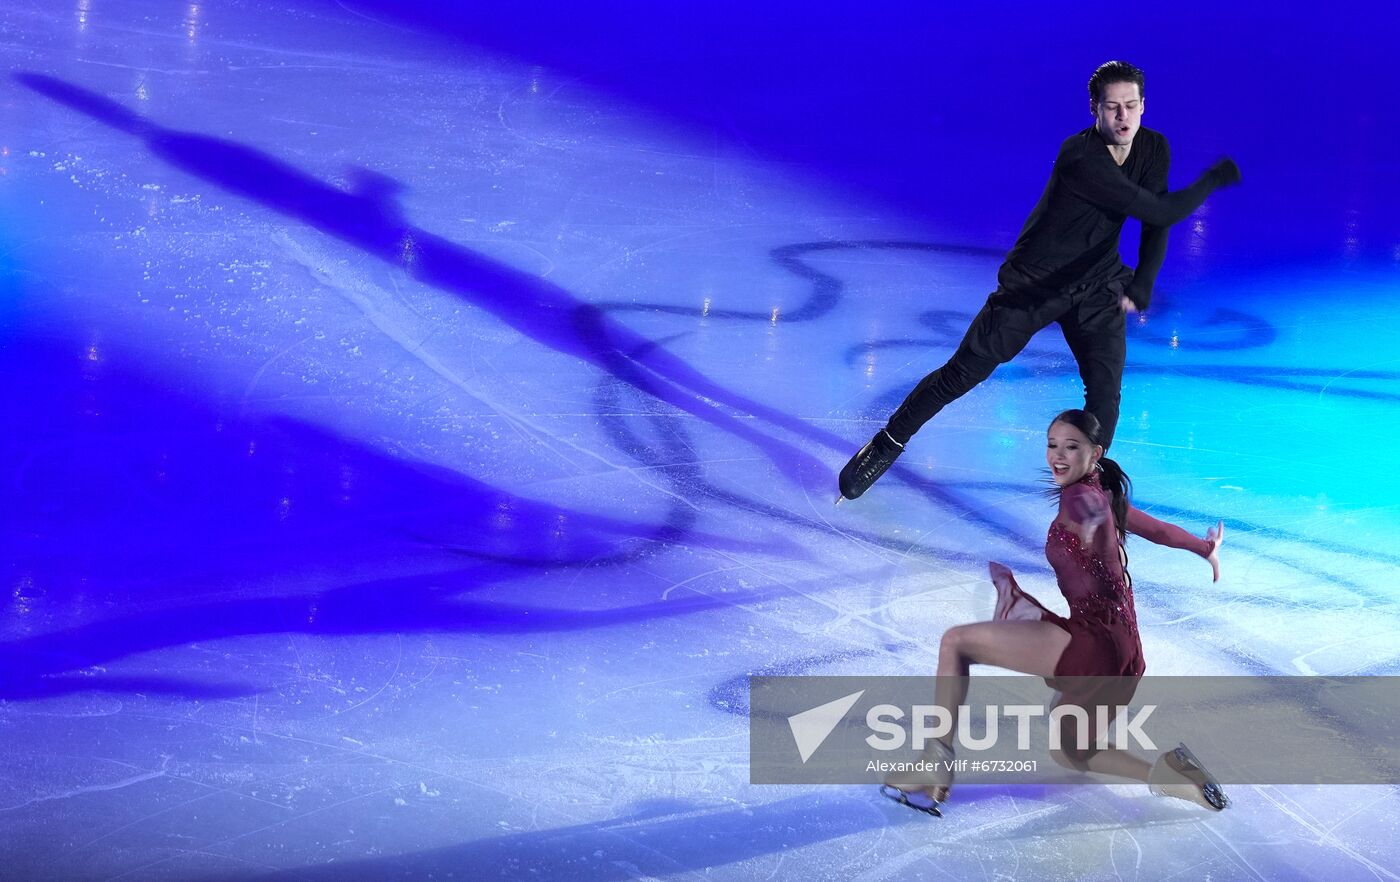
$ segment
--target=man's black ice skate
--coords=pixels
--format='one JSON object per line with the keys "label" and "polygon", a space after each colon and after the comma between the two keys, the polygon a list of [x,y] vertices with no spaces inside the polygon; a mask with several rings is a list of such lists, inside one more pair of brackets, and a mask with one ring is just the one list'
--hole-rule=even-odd
{"label": "man's black ice skate", "polygon": [[841,471],[839,477],[840,498],[854,500],[864,494],[879,477],[885,473],[903,451],[904,446],[895,441],[886,429],[881,429],[859,452],[855,454]]}

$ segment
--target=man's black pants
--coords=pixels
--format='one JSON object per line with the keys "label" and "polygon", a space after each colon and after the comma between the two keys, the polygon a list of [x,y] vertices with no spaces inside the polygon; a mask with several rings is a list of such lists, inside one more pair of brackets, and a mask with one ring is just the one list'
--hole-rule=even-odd
{"label": "man's black pants", "polygon": [[1119,301],[1132,274],[1093,283],[1086,283],[1054,292],[1009,290],[1001,286],[989,296],[952,357],[942,367],[925,377],[892,415],[886,428],[895,441],[903,444],[946,405],[960,397],[987,378],[998,365],[1014,359],[1036,332],[1056,321],[1078,365],[1085,390],[1085,408],[1101,422],[1104,449],[1110,445],[1118,422],[1122,373],[1126,355],[1125,316]]}

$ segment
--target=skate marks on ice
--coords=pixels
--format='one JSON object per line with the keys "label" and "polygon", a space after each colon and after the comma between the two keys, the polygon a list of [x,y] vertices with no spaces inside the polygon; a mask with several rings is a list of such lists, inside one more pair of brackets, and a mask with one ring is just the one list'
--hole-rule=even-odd
{"label": "skate marks on ice", "polygon": [[802,448],[754,429],[745,417],[753,417],[779,429],[825,446],[841,446],[844,441],[803,421],[714,383],[702,372],[654,342],[607,318],[602,310],[546,280],[512,268],[407,223],[390,197],[394,191],[377,175],[378,184],[362,192],[341,191],[260,150],[229,140],[163,128],[105,97],[62,80],[35,73],[17,73],[13,77],[26,88],[144,142],[153,155],[172,166],[318,230],[405,271],[420,282],[467,300],[527,337],[555,351],[570,355],[761,450],[777,469],[795,485],[813,492],[830,484],[829,468]]}
{"label": "skate marks on ice", "polygon": [[[851,441],[712,383],[699,371],[667,352],[664,347],[606,318],[610,308],[586,303],[551,283],[496,263],[466,248],[407,225],[386,195],[393,190],[382,183],[360,194],[340,191],[258,150],[231,141],[161,128],[100,95],[51,77],[24,73],[14,75],[25,87],[114,128],[143,139],[153,154],[179,169],[258,202],[403,269],[416,279],[470,301],[539,343],[581,359],[642,394],[705,421],[760,448],[795,484],[826,496],[834,471],[809,453],[759,431],[721,409],[720,405],[817,443],[841,457],[850,451]],[[818,289],[798,312],[800,321],[824,316],[839,294],[839,280],[801,261],[804,254],[850,248],[854,243],[808,243],[778,249],[773,258],[789,270],[812,280]],[[893,247],[987,257],[991,251],[971,246],[876,241],[853,245],[865,248]],[[931,482],[922,482],[927,495],[969,517],[979,517],[977,510]],[[731,318],[754,320],[769,314],[739,312]]]}
{"label": "skate marks on ice", "polygon": [[[11,511],[23,514],[24,528],[13,533],[20,584],[6,602],[14,614],[0,638],[0,698],[33,698],[81,691],[146,692],[208,698],[253,694],[267,684],[105,672],[100,667],[144,652],[229,637],[281,633],[336,635],[443,632],[498,634],[583,630],[689,614],[768,596],[763,590],[708,597],[695,594],[658,600],[651,591],[623,592],[611,606],[556,605],[529,588],[539,573],[604,573],[678,551],[798,561],[804,550],[779,533],[749,531],[740,538],[707,531],[692,508],[677,501],[650,521],[601,515],[523,497],[448,469],[387,455],[372,447],[289,417],[234,417],[126,367],[116,347],[107,347],[100,371],[75,368],[69,345],[20,339],[0,352],[6,376],[43,375],[45,395],[15,394],[10,398],[17,421],[66,431],[60,443],[46,436],[14,435],[9,440]],[[396,572],[324,588],[327,559],[345,570]],[[279,587],[250,592],[247,586],[265,583]]]}
{"label": "skate marks on ice", "polygon": [[[911,251],[918,253],[958,255],[992,259],[1002,257],[1000,250],[980,246],[897,240],[872,239],[868,240],[836,240],[786,244],[770,249],[769,255],[774,264],[783,271],[806,281],[811,287],[806,299],[795,308],[782,310],[783,323],[801,323],[826,318],[843,300],[848,286],[845,280],[820,268],[807,258],[845,252]],[[774,319],[771,311],[677,306],[669,303],[643,303],[604,301],[597,306],[608,311],[631,311],[713,319],[721,321],[743,321],[769,323]]]}
{"label": "skate marks on ice", "polygon": [[[664,342],[647,338],[610,319],[609,312],[639,309],[693,317],[695,310],[660,304],[585,303],[555,284],[515,270],[406,223],[393,201],[394,186],[378,175],[362,176],[356,193],[338,190],[258,150],[230,141],[163,128],[90,91],[39,74],[18,74],[17,79],[29,89],[144,141],[153,154],[176,168],[255,201],[401,269],[419,281],[467,300],[541,345],[579,359],[641,395],[708,423],[734,438],[756,446],[790,481],[806,490],[828,490],[832,468],[796,446],[754,427],[754,419],[816,444],[843,458],[856,444],[718,384],[667,350]],[[790,244],[770,252],[776,264],[812,285],[808,299],[784,318],[789,321],[815,321],[830,317],[847,289],[843,279],[815,267],[807,258],[849,250],[939,252],[992,259],[992,249],[891,240],[857,240]],[[1341,385],[1338,376],[1383,381],[1393,376],[1386,372],[1311,371],[1225,365],[1163,366],[1133,363],[1128,374],[1191,373],[1213,380],[1307,392],[1324,384],[1328,394],[1389,399],[1392,393]],[[1040,545],[972,499],[980,487],[969,484],[967,494],[951,491],[949,482],[928,480],[901,466],[891,474],[943,510],[1030,554]],[[714,487],[697,469],[671,466],[686,490],[704,490],[709,500],[780,521],[835,533],[846,541],[892,549],[902,543],[833,525],[827,517],[799,517],[754,497]],[[905,348],[937,350],[936,359],[951,350],[968,318],[953,311],[935,310],[918,317],[932,337],[878,340],[848,349],[847,364],[877,349]],[[1275,337],[1266,322],[1242,312],[1221,310],[1203,321],[1215,338],[1200,348],[1228,351],[1266,347]],[[768,312],[715,310],[711,317],[739,321],[770,320]],[[1133,324],[1135,340],[1170,347],[1171,339]],[[877,399],[872,410],[887,411],[902,389]],[[1068,373],[1072,368],[1051,362],[1033,373]],[[903,550],[957,555],[956,550],[906,546]],[[1029,351],[1022,358],[1044,357],[1043,351]],[[1014,364],[1006,378],[1017,379]]]}
{"label": "skate marks on ice", "polygon": [[881,836],[893,824],[908,824],[911,820],[892,816],[857,793],[840,796],[816,793],[747,805],[728,799],[718,802],[671,799],[645,800],[607,820],[566,824],[546,829],[507,833],[447,847],[388,857],[343,861],[250,877],[246,874],[208,877],[213,880],[343,880],[361,882],[391,878],[449,878],[467,868],[491,868],[509,878],[625,880],[699,877],[718,867],[744,865],[758,877],[781,873],[786,857],[804,848],[856,835]]}

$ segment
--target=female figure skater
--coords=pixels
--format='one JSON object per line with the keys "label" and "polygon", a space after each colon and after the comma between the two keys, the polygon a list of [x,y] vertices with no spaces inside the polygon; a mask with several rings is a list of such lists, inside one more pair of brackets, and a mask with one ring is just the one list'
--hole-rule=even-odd
{"label": "female figure skater", "polygon": [[[1059,510],[1047,533],[1046,554],[1071,609],[1068,619],[1051,612],[1019,588],[1009,569],[995,562],[988,566],[999,596],[993,620],[950,628],[941,639],[935,702],[954,718],[967,693],[969,668],[972,663],[988,664],[1043,677],[1060,692],[1055,705],[1070,704],[1088,709],[1090,720],[1098,720],[1093,707],[1127,705],[1145,669],[1124,550],[1125,530],[1161,545],[1193,551],[1210,563],[1214,580],[1219,580],[1219,550],[1224,536],[1222,521],[1201,539],[1130,506],[1130,481],[1114,461],[1103,456],[1098,419],[1084,410],[1068,410],[1057,416],[1048,429],[1046,458],[1059,494]],[[1086,748],[1069,736],[1060,742],[1074,746],[1051,752],[1055,761],[1065,767],[1150,782],[1154,793],[1186,799],[1218,812],[1229,804],[1221,788],[1184,745],[1165,753],[1152,764],[1122,748],[1096,749],[1097,731]],[[898,772],[887,777],[881,793],[911,807],[935,814],[952,787],[953,727],[943,740],[931,741],[923,756],[934,771]],[[1075,735],[1073,713],[1060,718],[1066,735]],[[910,802],[910,794],[921,795],[933,803]],[[1056,681],[1063,677],[1096,679]]]}

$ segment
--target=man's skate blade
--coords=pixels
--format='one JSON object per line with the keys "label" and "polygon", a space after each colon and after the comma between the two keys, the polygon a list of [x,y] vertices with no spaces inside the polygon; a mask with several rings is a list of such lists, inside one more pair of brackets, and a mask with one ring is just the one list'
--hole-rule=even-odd
{"label": "man's skate blade", "polygon": [[937,801],[921,792],[907,793],[889,785],[880,785],[880,794],[893,802],[918,812],[937,817],[942,817]]}

